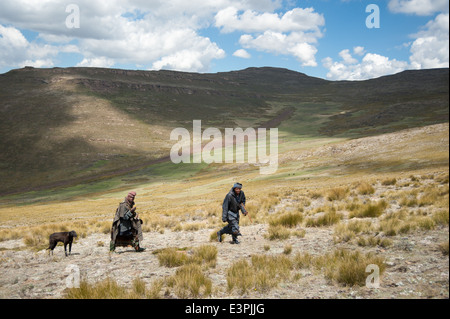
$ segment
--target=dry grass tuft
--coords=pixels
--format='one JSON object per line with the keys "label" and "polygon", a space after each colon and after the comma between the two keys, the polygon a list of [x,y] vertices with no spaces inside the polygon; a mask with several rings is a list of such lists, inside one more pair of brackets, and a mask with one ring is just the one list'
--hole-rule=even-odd
{"label": "dry grass tuft", "polygon": [[167,279],[167,285],[175,290],[175,292],[178,297],[183,299],[192,297],[193,298],[198,298],[202,296],[209,296],[212,291],[212,281],[206,277],[202,270],[200,265],[191,263],[191,264],[184,265],[178,269],[175,274]]}
{"label": "dry grass tuft", "polygon": [[348,187],[337,187],[339,188],[335,188],[328,191],[327,199],[330,201],[334,201],[341,200],[345,199],[349,193],[350,192]]}
{"label": "dry grass tuft", "polygon": [[165,266],[170,268],[177,267],[188,264],[196,264],[205,266],[209,268],[214,268],[216,265],[218,249],[214,246],[208,245],[203,245],[192,250],[192,254],[188,256],[188,249],[186,248],[178,249],[180,248],[171,247],[156,251],[153,253],[157,254],[159,262],[161,266]]}
{"label": "dry grass tuft", "polygon": [[389,178],[384,180],[380,183],[384,186],[392,186],[397,184],[397,179],[395,178]]}
{"label": "dry grass tuft", "polygon": [[325,207],[325,212],[318,217],[311,217],[306,220],[306,227],[315,227],[328,226],[333,225],[339,222],[343,217],[343,215],[337,212],[335,207]]}
{"label": "dry grass tuft", "polygon": [[356,190],[357,190],[358,193],[362,195],[368,195],[376,193],[374,187],[370,184],[366,182],[363,182],[359,184]]}
{"label": "dry grass tuft", "polygon": [[163,285],[163,281],[157,280],[153,282],[150,288],[147,287],[144,281],[139,278],[135,278],[131,284],[131,288],[119,286],[116,281],[112,280],[111,277],[94,284],[91,284],[84,280],[80,282],[80,288],[71,288],[66,290],[65,298],[68,299],[159,299],[161,290]]}
{"label": "dry grass tuft", "polygon": [[273,218],[272,217],[269,221],[269,225],[272,226],[278,226],[280,225],[284,227],[293,228],[295,227],[303,221],[303,217],[302,213],[298,212],[294,213],[295,212],[288,212],[290,213],[285,213],[280,215],[280,216]]}
{"label": "dry grass tuft", "polygon": [[270,225],[268,229],[268,233],[264,236],[270,240],[285,240],[289,238],[291,236],[296,236],[300,238],[304,237],[306,233],[305,230],[291,230],[281,225],[274,226]]}
{"label": "dry grass tuft", "polygon": [[251,258],[251,263],[243,259],[236,262],[228,269],[227,276],[228,290],[231,291],[236,288],[242,294],[247,292],[250,290],[267,291],[272,288],[277,286],[279,282],[286,280],[290,277],[290,273],[293,267],[292,261],[286,256],[253,255]]}
{"label": "dry grass tuft", "polygon": [[386,201],[382,200],[376,203],[370,202],[361,206],[357,207],[355,210],[350,212],[349,217],[350,218],[358,217],[361,218],[373,218],[378,217],[382,215],[387,206],[387,205]]}

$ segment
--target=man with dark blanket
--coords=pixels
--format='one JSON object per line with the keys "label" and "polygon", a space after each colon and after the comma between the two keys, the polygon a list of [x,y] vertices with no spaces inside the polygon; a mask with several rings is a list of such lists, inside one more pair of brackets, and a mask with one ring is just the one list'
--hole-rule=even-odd
{"label": "man with dark blanket", "polygon": [[122,203],[120,203],[118,207],[114,218],[111,232],[111,236],[110,251],[115,251],[116,243],[117,239],[120,238],[120,240],[130,241],[132,246],[134,247],[137,252],[145,250],[138,245],[143,239],[142,229],[141,227],[142,221],[137,214],[134,200],[137,192],[130,192]]}
{"label": "man with dark blanket", "polygon": [[228,222],[228,225],[226,226],[217,233],[218,237],[218,241],[221,242],[223,234],[228,234],[232,235],[232,244],[239,244],[237,237],[242,236],[239,230],[239,211],[242,210],[242,213],[246,216],[245,204],[246,200],[244,192],[242,190],[242,184],[238,183],[235,183],[230,191],[226,196],[223,202],[223,206],[222,219],[223,222]]}

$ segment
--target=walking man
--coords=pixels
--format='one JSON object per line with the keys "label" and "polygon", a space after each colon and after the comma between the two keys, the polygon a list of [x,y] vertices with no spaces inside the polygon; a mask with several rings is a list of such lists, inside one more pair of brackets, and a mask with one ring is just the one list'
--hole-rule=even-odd
{"label": "walking man", "polygon": [[217,233],[218,237],[218,241],[221,242],[223,234],[228,234],[232,235],[232,244],[239,244],[237,237],[242,235],[239,230],[239,211],[242,210],[242,213],[246,216],[245,204],[246,200],[244,192],[242,190],[242,184],[238,183],[235,183],[232,188],[226,196],[223,202],[223,206],[222,219],[223,222],[228,222],[228,225],[226,226]]}

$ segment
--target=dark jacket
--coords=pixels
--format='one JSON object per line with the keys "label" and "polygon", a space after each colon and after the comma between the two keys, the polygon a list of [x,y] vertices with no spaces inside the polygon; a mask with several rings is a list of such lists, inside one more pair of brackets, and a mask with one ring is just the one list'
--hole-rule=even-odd
{"label": "dark jacket", "polygon": [[241,210],[240,204],[244,204],[245,206],[246,198],[244,193],[241,189],[239,196],[235,193],[233,188],[232,188],[225,198],[222,206],[223,210],[222,217],[222,221],[226,222],[229,218],[229,212],[231,212],[233,216],[232,217],[236,219],[239,219],[239,210]]}

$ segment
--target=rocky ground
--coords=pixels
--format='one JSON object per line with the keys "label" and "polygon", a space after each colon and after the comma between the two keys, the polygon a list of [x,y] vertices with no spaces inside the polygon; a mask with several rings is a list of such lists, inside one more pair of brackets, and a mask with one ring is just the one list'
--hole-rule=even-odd
{"label": "rocky ground", "polygon": [[[243,296],[227,292],[226,270],[235,261],[242,258],[248,258],[253,254],[282,254],[286,244],[292,245],[292,254],[303,252],[319,255],[338,247],[346,247],[347,244],[333,244],[333,227],[307,228],[305,238],[292,237],[283,241],[270,241],[264,237],[268,225],[260,224],[242,227],[243,238],[240,245],[231,245],[228,238],[222,243],[208,241],[213,229],[206,229],[190,232],[174,232],[167,230],[162,234],[154,232],[145,234],[143,246],[147,248],[146,252],[136,253],[130,248],[118,248],[115,254],[108,253],[109,236],[104,234],[95,234],[79,239],[74,243],[71,256],[65,258],[62,245],[56,248],[53,256],[49,256],[45,250],[35,252],[25,249],[16,249],[23,245],[21,241],[9,241],[0,243],[0,268],[2,275],[0,279],[0,298],[63,298],[67,280],[75,266],[79,269],[82,277],[90,282],[96,282],[109,277],[117,281],[120,285],[129,286],[134,278],[139,277],[149,284],[155,279],[167,277],[175,273],[176,269],[160,266],[157,256],[153,252],[157,249],[168,247],[195,247],[206,244],[216,245],[218,249],[217,266],[206,272],[213,283],[213,293],[210,298],[263,298],[267,299],[296,298],[449,298],[449,259],[437,248],[437,244],[448,239],[448,228],[416,233],[394,238],[394,244],[386,250],[381,248],[364,248],[364,251],[371,250],[385,257],[388,268],[381,278],[380,288],[376,289],[344,287],[327,281],[322,274],[307,270],[300,271],[301,275],[299,280],[291,282],[281,282],[277,287],[263,294],[255,291]],[[270,245],[270,251],[265,251],[264,245]],[[175,296],[169,294],[161,297],[171,298]],[[354,245],[347,248],[357,249]]]}

